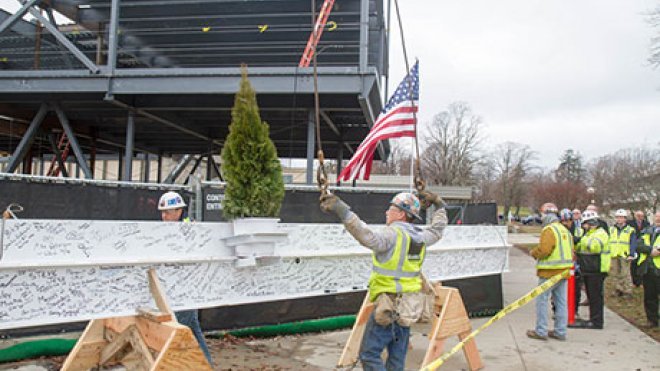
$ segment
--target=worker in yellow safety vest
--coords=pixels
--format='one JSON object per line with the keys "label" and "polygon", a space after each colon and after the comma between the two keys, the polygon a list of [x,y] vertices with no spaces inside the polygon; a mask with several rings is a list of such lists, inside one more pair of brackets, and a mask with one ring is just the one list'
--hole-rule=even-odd
{"label": "worker in yellow safety vest", "polygon": [[[530,255],[537,260],[536,266],[539,279],[539,285],[556,275],[573,267],[573,239],[569,230],[565,225],[560,223],[557,206],[552,203],[545,203],[541,208],[543,228],[541,233],[539,245],[530,251]],[[566,341],[568,315],[567,308],[567,279],[562,279],[549,290],[542,293],[536,299],[536,325],[534,330],[527,330],[527,336],[534,339],[545,340],[549,337],[562,341]],[[554,330],[548,330],[548,303],[551,295],[554,306]],[[564,219],[573,218],[569,210],[567,214],[563,213]]]}
{"label": "worker in yellow safety vest", "polygon": [[654,214],[654,225],[646,228],[642,231],[640,240],[637,249],[639,256],[637,272],[642,278],[644,293],[644,307],[648,322],[648,326],[658,328],[659,314],[658,315],[660,288],[660,210]]}
{"label": "worker in yellow safety vest", "polygon": [[[447,223],[447,218],[442,199],[437,195],[427,191],[421,191],[418,197],[411,193],[400,193],[395,195],[385,213],[386,219],[386,227],[382,229],[372,229],[350,210],[350,207],[334,194],[328,193],[321,196],[320,207],[325,213],[332,213],[339,217],[346,229],[359,243],[372,251],[372,269],[369,281],[369,300],[374,303],[375,309],[368,319],[360,349],[359,357],[364,370],[404,370],[411,324],[418,321],[422,315],[424,303],[424,295],[421,291],[422,287],[421,269],[426,253],[426,248],[440,239]],[[423,228],[412,223],[421,220],[419,213],[422,203],[427,207],[434,205],[436,209],[432,217],[430,226]],[[387,360],[384,365],[381,356],[384,349],[388,350]]]}
{"label": "worker in yellow safety vest", "polygon": [[620,209],[615,212],[615,224],[610,226],[609,237],[609,244],[612,258],[610,275],[615,281],[615,287],[616,293],[620,296],[632,297],[632,284],[630,272],[630,261],[635,258],[631,255],[631,247],[635,243],[636,235],[634,228],[627,224],[627,213],[625,209]]}
{"label": "worker in yellow safety vest", "polygon": [[610,269],[611,261],[608,233],[600,226],[601,224],[597,211],[586,210],[582,215],[582,223],[585,233],[576,246],[577,261],[579,265],[585,286],[589,303],[590,321],[578,321],[567,327],[576,328],[603,329],[603,317],[604,293],[603,295],[604,281]]}

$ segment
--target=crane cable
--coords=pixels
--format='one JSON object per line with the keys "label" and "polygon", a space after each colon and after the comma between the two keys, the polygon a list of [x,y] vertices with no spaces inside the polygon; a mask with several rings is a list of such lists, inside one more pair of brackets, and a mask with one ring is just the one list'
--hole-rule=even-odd
{"label": "crane cable", "polygon": [[[415,127],[415,157],[416,155],[415,164],[415,168],[416,174],[414,174],[414,181],[416,190],[420,192],[425,189],[426,183],[422,177],[420,156],[419,149],[417,114],[412,89],[412,76],[406,80],[408,80],[408,89],[409,97],[411,102],[413,117],[415,124],[414,129]],[[399,28],[400,33],[405,64],[407,73],[410,73],[410,68],[405,41],[402,19],[399,8],[398,0],[394,0],[395,7]]]}
{"label": "crane cable", "polygon": [[[328,183],[327,172],[324,163],[324,153],[322,147],[320,128],[320,115],[318,85],[317,68],[317,56],[316,49],[317,45],[315,44],[312,60],[313,66],[314,96],[317,150],[317,156],[319,163],[317,171],[317,183],[322,195],[328,194]],[[420,192],[425,189],[426,183],[422,175],[419,149],[419,145],[417,123],[417,117],[412,89],[412,76],[408,79],[408,88],[409,96],[413,110],[413,117],[415,124],[415,144],[416,152],[414,181],[416,190]],[[406,69],[406,73],[410,74],[410,67],[407,52],[402,22],[398,2],[398,0],[394,0],[395,8],[401,37],[402,47]],[[316,0],[312,0],[312,24],[313,26],[316,18]],[[317,30],[315,26],[313,30],[315,38]]]}
{"label": "crane cable", "polygon": [[[324,163],[324,153],[322,147],[320,128],[320,108],[318,88],[317,61],[317,43],[312,46],[314,48],[312,57],[313,71],[315,116],[317,151],[317,156],[319,163],[317,171],[317,183],[322,195],[328,194],[328,181],[327,172]],[[312,0],[312,24],[314,36],[316,40],[317,32],[317,27],[315,27],[316,15],[316,1]]]}

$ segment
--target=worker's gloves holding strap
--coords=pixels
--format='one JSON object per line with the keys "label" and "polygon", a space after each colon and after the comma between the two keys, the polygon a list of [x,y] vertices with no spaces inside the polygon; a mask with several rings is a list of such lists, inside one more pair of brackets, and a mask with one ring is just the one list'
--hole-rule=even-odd
{"label": "worker's gloves holding strap", "polygon": [[333,213],[337,215],[341,219],[339,220],[344,220],[347,216],[350,210],[350,207],[338,197],[333,194],[327,193],[320,196],[320,207],[323,212],[328,213]]}
{"label": "worker's gloves holding strap", "polygon": [[421,202],[422,208],[427,208],[433,205],[438,208],[445,207],[445,203],[443,199],[438,195],[434,193],[427,190],[423,190],[418,192],[418,196]]}

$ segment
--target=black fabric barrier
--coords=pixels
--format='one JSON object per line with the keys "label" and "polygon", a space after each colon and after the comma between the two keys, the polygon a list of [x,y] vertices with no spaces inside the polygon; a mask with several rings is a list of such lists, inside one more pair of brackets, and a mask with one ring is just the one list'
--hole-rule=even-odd
{"label": "black fabric barrier", "polygon": [[[22,219],[78,219],[101,220],[160,220],[160,215],[157,209],[157,203],[160,197],[166,191],[161,189],[149,189],[119,186],[73,183],[39,182],[20,180],[5,180],[0,180],[0,208],[4,208],[11,203],[17,203],[24,207],[24,211],[16,215]],[[178,190],[188,201],[192,195],[188,192],[182,192]]]}

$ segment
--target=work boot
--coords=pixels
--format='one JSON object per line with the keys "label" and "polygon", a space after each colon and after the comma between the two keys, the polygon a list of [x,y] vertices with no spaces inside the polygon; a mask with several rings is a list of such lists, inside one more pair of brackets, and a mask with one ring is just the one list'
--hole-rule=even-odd
{"label": "work boot", "polygon": [[561,341],[566,341],[566,335],[558,335],[554,330],[550,330],[548,333],[548,337]]}
{"label": "work boot", "polygon": [[530,338],[534,339],[547,341],[547,336],[543,336],[539,334],[534,330],[528,330],[526,333],[526,335]]}

